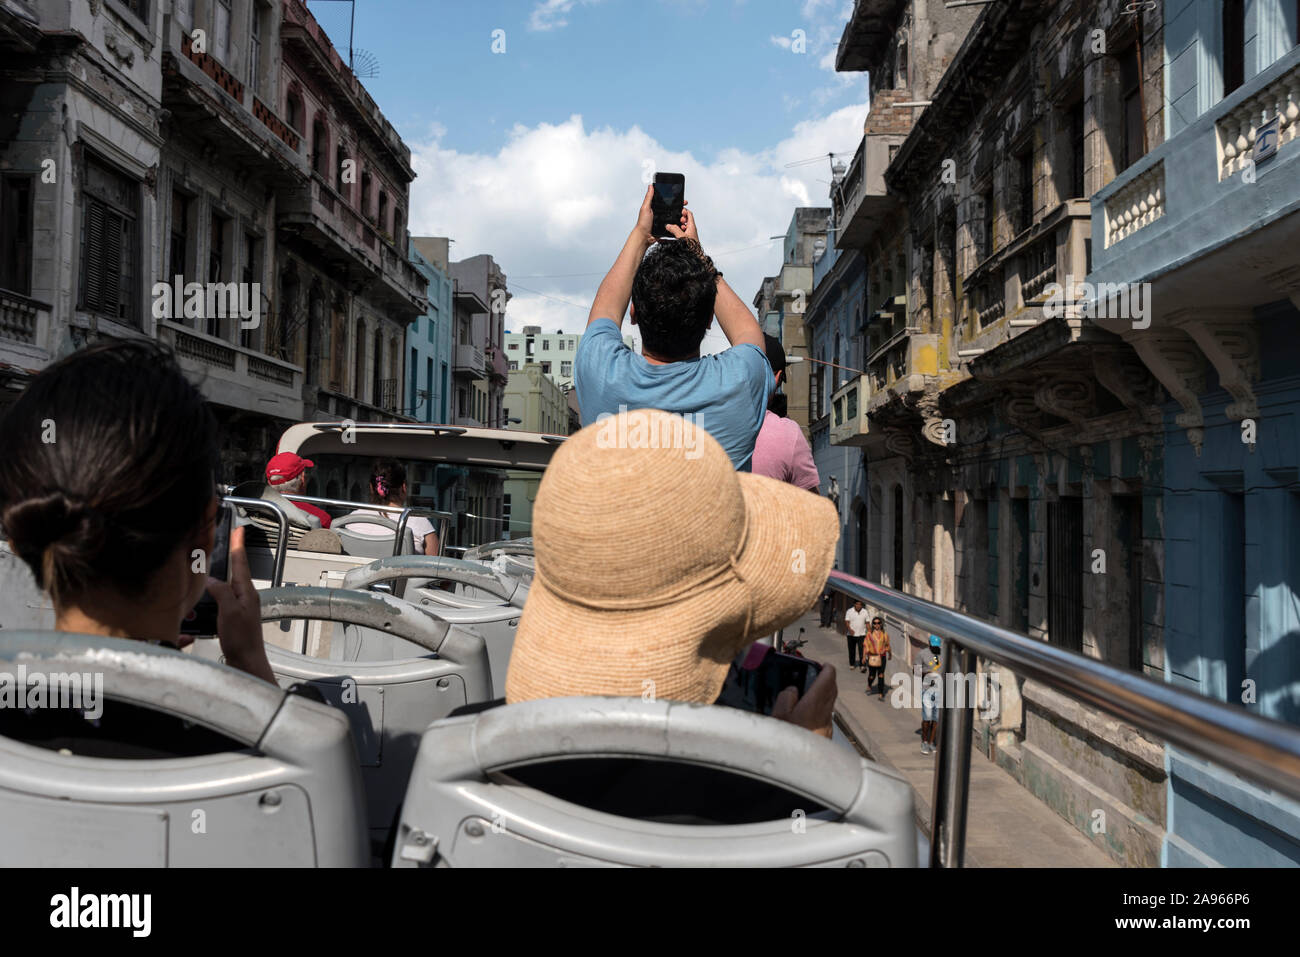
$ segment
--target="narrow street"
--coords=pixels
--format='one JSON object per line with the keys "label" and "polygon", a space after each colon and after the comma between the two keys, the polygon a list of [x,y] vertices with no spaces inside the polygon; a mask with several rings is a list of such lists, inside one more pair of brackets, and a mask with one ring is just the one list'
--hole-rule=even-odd
{"label": "narrow street", "polygon": [[[967,867],[1114,867],[1114,862],[1090,844],[1087,839],[978,751],[972,751],[966,853]],[[837,714],[874,760],[904,775],[915,791],[918,824],[929,831],[935,757],[920,754],[919,712],[890,706],[888,690],[884,702],[866,692],[866,675],[849,669],[844,637],[837,630],[820,628],[815,610],[784,632],[787,639],[804,627],[806,656],[835,665],[839,690]],[[907,666],[896,657],[889,662],[889,676]]]}

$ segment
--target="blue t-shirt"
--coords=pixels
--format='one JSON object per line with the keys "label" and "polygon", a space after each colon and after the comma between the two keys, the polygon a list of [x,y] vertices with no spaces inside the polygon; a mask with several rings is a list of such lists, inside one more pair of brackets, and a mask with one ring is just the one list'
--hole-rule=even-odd
{"label": "blue t-shirt", "polygon": [[602,414],[618,415],[621,406],[627,410],[650,408],[686,416],[705,430],[723,447],[738,470],[749,471],[752,454],[775,380],[764,351],[749,343],[732,347],[721,353],[663,365],[651,364],[623,343],[619,326],[608,318],[593,320],[580,340],[575,363],[575,380],[584,426],[595,423]]}

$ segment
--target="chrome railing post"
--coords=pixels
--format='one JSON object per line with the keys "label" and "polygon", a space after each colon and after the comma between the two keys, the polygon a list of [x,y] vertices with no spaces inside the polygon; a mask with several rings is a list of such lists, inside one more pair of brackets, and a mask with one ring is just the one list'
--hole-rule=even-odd
{"label": "chrome railing post", "polygon": [[[933,784],[930,854],[930,866],[937,868],[963,868],[969,790],[970,756],[975,702],[967,699],[968,683],[965,676],[975,673],[975,657],[972,652],[959,646],[953,639],[945,641],[938,706],[938,751]],[[948,676],[956,674],[960,680],[953,680]]]}
{"label": "chrome railing post", "polygon": [[278,537],[275,550],[273,568],[270,587],[277,588],[281,586],[287,556],[289,532],[289,524],[287,514],[280,506],[270,500],[224,496],[224,502],[243,508],[270,512],[276,520],[278,528]]}

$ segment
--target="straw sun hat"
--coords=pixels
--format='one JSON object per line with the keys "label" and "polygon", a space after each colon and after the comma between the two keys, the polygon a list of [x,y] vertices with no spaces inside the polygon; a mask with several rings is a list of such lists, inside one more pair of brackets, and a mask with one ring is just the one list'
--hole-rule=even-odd
{"label": "straw sun hat", "polygon": [[507,701],[583,695],[641,696],[711,704],[720,692],[731,661],[748,644],[798,619],[821,594],[833,561],[839,531],[838,512],[830,502],[803,489],[768,478],[736,471],[724,449],[707,432],[681,417],[656,410],[636,410],[605,418],[573,435],[557,450],[540,484],[533,512],[536,572],[519,625],[506,682]]}

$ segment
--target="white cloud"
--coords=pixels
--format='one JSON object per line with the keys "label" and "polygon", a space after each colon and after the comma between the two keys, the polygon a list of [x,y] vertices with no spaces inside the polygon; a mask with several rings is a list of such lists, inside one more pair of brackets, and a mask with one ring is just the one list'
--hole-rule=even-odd
{"label": "white cloud", "polygon": [[774,35],[769,38],[771,43],[786,50],[790,50],[793,42],[792,37],[784,36],[776,36]]}
{"label": "white cloud", "polygon": [[547,31],[568,25],[567,15],[577,4],[588,5],[600,2],[600,0],[540,0],[532,10],[529,20],[529,29],[535,31]]}
{"label": "white cloud", "polygon": [[[785,168],[785,164],[840,151],[853,151],[861,137],[865,105],[856,104],[796,125],[787,137],[758,154],[729,149],[709,158],[667,148],[637,127],[587,129],[576,114],[563,123],[513,127],[505,144],[494,154],[467,154],[443,146],[441,134],[411,145],[417,180],[412,184],[410,226],[415,235],[450,235],[454,260],[490,252],[505,271],[513,294],[506,317],[510,329],[529,324],[578,333],[584,328],[589,304],[602,277],[612,264],[634,224],[645,187],[642,178],[646,159],[657,169],[685,173],[690,207],[697,214],[702,243],[740,296],[749,303],[764,277],[779,269],[782,245],[768,237],[785,231],[795,206],[827,205],[828,162]],[[715,327],[706,341],[706,352],[726,347],[725,340]]]}

